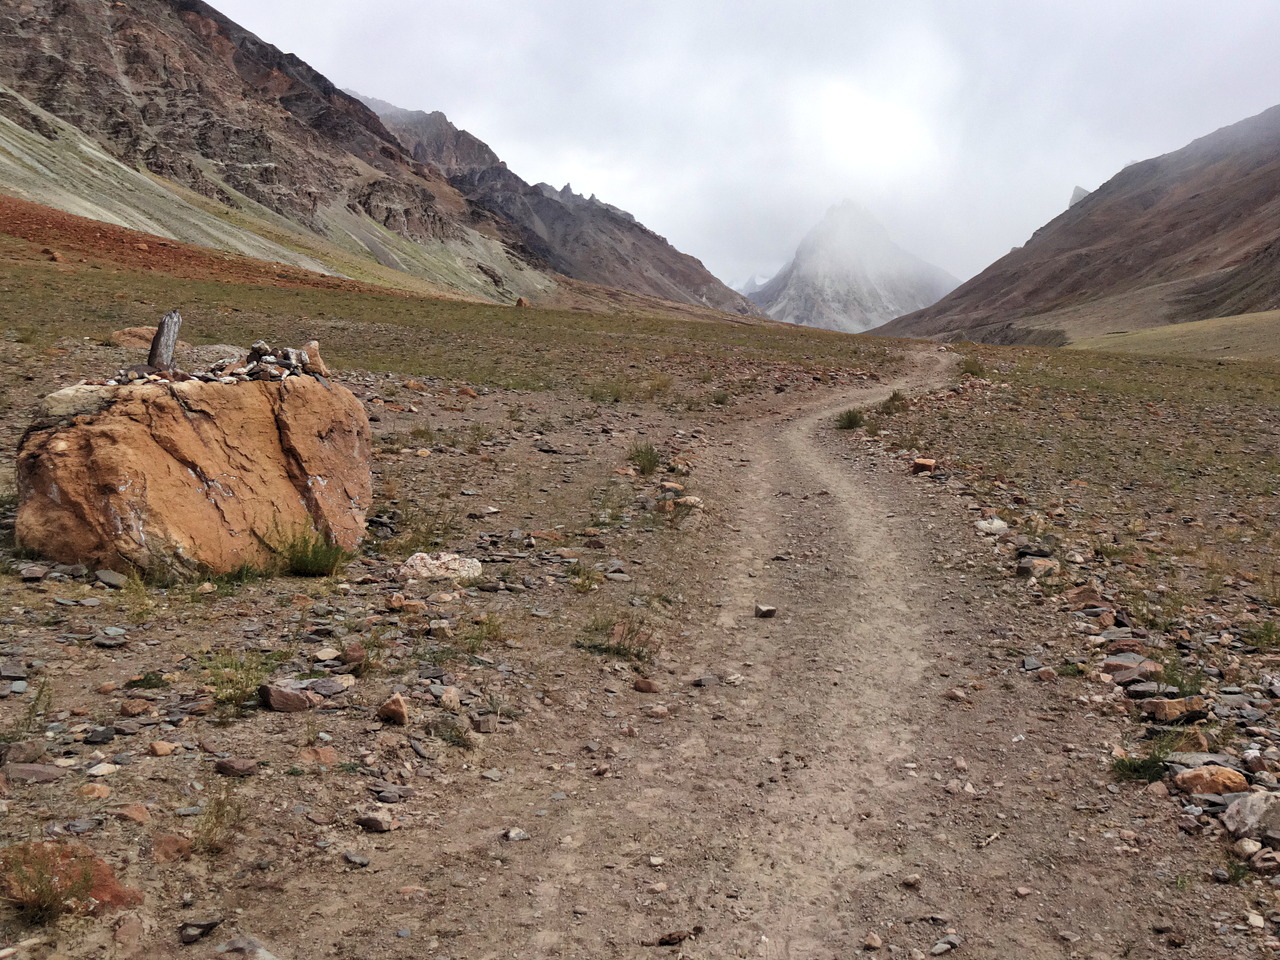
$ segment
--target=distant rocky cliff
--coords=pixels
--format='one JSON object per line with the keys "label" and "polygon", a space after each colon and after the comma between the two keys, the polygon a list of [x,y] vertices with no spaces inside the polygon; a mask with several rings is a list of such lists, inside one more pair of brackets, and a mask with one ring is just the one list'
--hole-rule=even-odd
{"label": "distant rocky cliff", "polygon": [[759,313],[750,302],[712,276],[699,261],[675,249],[664,239],[637,222],[632,215],[612,205],[574,193],[568,185],[559,190],[545,183],[531,185],[512,172],[483,141],[453,126],[442,113],[405,110],[371,97],[365,100],[418,161],[438,168],[467,200],[509,226],[506,238],[546,262],[553,270],[578,279],[679,301],[695,303],[742,314]]}
{"label": "distant rocky cliff", "polygon": [[[281,227],[309,232],[338,249],[462,292],[501,302],[556,298],[564,276],[688,303],[745,313],[752,307],[689,258],[615,208],[527,185],[510,173],[486,145],[451,126],[441,114],[418,114],[408,146],[372,110],[300,60],[253,35],[200,0],[12,0],[0,5],[0,191],[137,228],[243,251],[279,248]],[[202,197],[212,211],[234,211],[224,229],[204,219],[194,235],[180,226]],[[123,165],[115,166],[84,149],[86,137]],[[132,167],[163,179],[140,185]],[[315,261],[281,252],[273,257],[307,265]],[[130,195],[147,208],[128,211]]]}

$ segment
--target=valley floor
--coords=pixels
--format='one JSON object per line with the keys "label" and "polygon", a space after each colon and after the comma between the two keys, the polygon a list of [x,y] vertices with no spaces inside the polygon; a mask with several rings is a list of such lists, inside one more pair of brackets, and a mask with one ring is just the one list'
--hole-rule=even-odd
{"label": "valley floor", "polygon": [[[359,694],[311,718],[257,711],[230,723],[172,712],[200,691],[201,648],[233,648],[247,636],[295,653],[315,625],[377,623],[409,632],[412,616],[388,616],[394,567],[375,558],[353,565],[343,589],[269,580],[207,601],[170,592],[131,600],[76,584],[3,582],[12,633],[5,654],[39,659],[67,716],[47,736],[53,746],[78,719],[107,724],[122,696],[103,682],[171,670],[172,690],[152,693],[153,723],[131,742],[134,758],[109,779],[114,795],[91,808],[69,784],[11,785],[7,840],[62,834],[77,820],[90,824],[85,841],[146,895],[145,906],[101,922],[69,918],[42,933],[8,927],[23,956],[366,958],[835,958],[855,955],[1068,958],[1242,957],[1268,954],[1247,889],[1203,882],[1222,849],[1178,829],[1181,804],[1142,784],[1116,783],[1110,761],[1129,723],[1109,684],[1024,669],[1026,655],[1060,666],[1079,643],[1064,611],[1019,587],[972,526],[969,501],[859,434],[832,429],[838,411],[943,388],[957,377],[950,352],[914,352],[893,382],[816,387],[811,381],[694,424],[674,414],[612,412],[599,419],[524,396],[562,424],[556,431],[488,440],[470,458],[383,451],[379,471],[406,502],[435,496],[419,483],[473,487],[474,503],[499,503],[509,527],[577,498],[580,520],[545,541],[570,543],[581,564],[569,580],[546,556],[527,593],[502,591],[429,600],[461,623],[482,610],[502,617],[507,639],[426,678],[430,655],[393,636],[386,674],[359,680]],[[639,438],[695,463],[686,484],[705,504],[681,521],[647,521],[606,505],[618,485],[643,493],[645,478],[612,474]],[[235,784],[233,839],[174,861],[158,855],[160,835],[202,836],[180,813],[229,787],[211,768],[218,754],[259,759],[262,771]],[[449,679],[474,707],[503,700],[502,727],[459,750],[425,736],[423,722],[440,712],[428,684]],[[55,598],[101,600],[75,614],[97,627],[135,615],[123,653],[54,643],[68,629]],[[574,645],[602,617],[656,656],[595,655]],[[387,806],[397,829],[371,834],[354,823],[370,807],[369,781],[410,786],[409,798]],[[376,722],[372,709],[395,688],[415,698],[408,729]],[[465,417],[495,423],[514,395],[481,395]],[[182,924],[209,919],[222,924],[193,947],[177,944]],[[151,737],[184,742],[177,759],[141,755]],[[263,948],[215,954],[236,935],[258,938]],[[147,807],[146,824],[116,815],[125,801]],[[332,744],[343,763],[315,763],[319,743]],[[592,577],[594,561],[622,578]]]}

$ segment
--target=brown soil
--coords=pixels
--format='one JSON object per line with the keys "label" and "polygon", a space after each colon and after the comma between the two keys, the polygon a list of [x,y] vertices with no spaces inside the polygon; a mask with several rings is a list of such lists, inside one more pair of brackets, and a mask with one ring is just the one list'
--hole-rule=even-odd
{"label": "brown soil", "polygon": [[348,291],[389,292],[386,288],[375,287],[338,277],[326,276],[283,264],[269,262],[184,243],[62,212],[57,209],[0,194],[0,233],[26,241],[32,249],[10,253],[21,259],[50,259],[71,265],[108,262],[121,269],[132,271],[152,271],[183,279]]}
{"label": "brown soil", "polygon": [[[462,623],[481,612],[502,616],[503,637],[445,668],[476,704],[499,701],[520,714],[466,752],[429,737],[425,727],[442,709],[412,695],[409,729],[377,723],[372,711],[398,684],[417,694],[418,645],[392,644],[385,669],[362,679],[344,708],[309,717],[259,712],[225,725],[197,715],[162,736],[268,764],[254,777],[229,782],[200,749],[146,758],[147,732],[100,749],[135,752],[135,762],[107,778],[113,797],[96,805],[76,795],[77,776],[46,786],[13,786],[6,835],[59,834],[74,817],[102,819],[84,840],[148,897],[135,925],[62,925],[36,936],[32,956],[208,956],[236,930],[260,937],[279,958],[696,957],[835,958],[858,954],[873,932],[887,955],[927,954],[954,930],[961,957],[1261,957],[1261,939],[1243,926],[1244,894],[1229,886],[1188,889],[1178,878],[1206,875],[1215,850],[1178,832],[1176,803],[1111,778],[1110,757],[1125,722],[1085,679],[1037,680],[1019,669],[1024,648],[1072,652],[1066,618],[1011,590],[965,519],[965,504],[872,443],[831,429],[836,411],[939,385],[952,375],[946,356],[928,353],[897,383],[837,390],[797,382],[786,393],[692,421],[642,405],[597,409],[569,397],[500,391],[468,399],[427,384],[436,431],[497,425],[467,453],[448,443],[424,457],[398,440],[413,425],[411,404],[382,404],[396,378],[353,378],[388,437],[376,468],[388,503],[459,509],[496,502],[500,518],[461,523],[450,543],[473,555],[480,530],[550,529],[511,573],[539,583],[530,593],[474,591],[432,607]],[[175,589],[125,597],[72,584],[2,582],[15,648],[40,657],[66,722],[110,723],[125,694],[95,689],[156,669],[173,678],[157,705],[200,695],[199,649],[308,648],[307,623],[325,618],[414,633],[426,622],[388,613],[392,563],[374,556],[349,568],[346,586],[281,579],[204,600]],[[630,507],[665,477],[613,476],[640,441],[696,464],[686,484],[707,506],[676,523]],[[591,655],[573,644],[599,616],[620,622],[643,615],[662,645],[652,664]],[[236,801],[223,850],[163,863],[164,835],[200,835],[208,820],[176,812],[232,786]],[[354,823],[374,777],[416,787],[416,797],[384,808],[404,823],[391,833],[368,834]],[[587,566],[618,557],[632,581],[573,582],[540,555],[551,547],[570,550]],[[74,622],[130,624],[129,647],[113,652],[55,641]],[[215,916],[226,922],[199,947],[178,946],[179,926]],[[322,731],[347,766],[318,765],[301,752]],[[112,815],[129,801],[148,805],[148,825]],[[54,598],[100,600],[100,607],[69,610]],[[757,602],[778,607],[775,619],[754,617]],[[24,706],[11,697],[0,708],[13,721]],[[658,693],[635,691],[637,677],[656,682]],[[514,429],[512,415],[544,428]]]}

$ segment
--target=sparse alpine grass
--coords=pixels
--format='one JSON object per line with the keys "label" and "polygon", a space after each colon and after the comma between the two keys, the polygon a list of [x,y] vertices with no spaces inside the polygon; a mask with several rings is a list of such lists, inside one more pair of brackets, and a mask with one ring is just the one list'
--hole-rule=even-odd
{"label": "sparse alpine grass", "polygon": [[877,406],[877,410],[881,415],[888,416],[904,412],[910,408],[910,403],[907,397],[899,390],[895,389],[890,395]]}
{"label": "sparse alpine grass", "polygon": [[649,476],[655,473],[661,465],[661,456],[658,450],[650,443],[632,445],[626,458],[635,466],[637,473],[643,476]]}
{"label": "sparse alpine grass", "polygon": [[578,648],[590,653],[643,663],[651,662],[658,651],[659,644],[653,632],[647,628],[645,618],[634,611],[618,614],[605,611],[598,614],[589,621],[582,636],[574,643]]}
{"label": "sparse alpine grass", "polygon": [[238,716],[243,714],[247,705],[256,695],[258,689],[271,675],[279,664],[288,659],[288,654],[283,651],[264,653],[257,651],[220,651],[207,654],[200,662],[212,691],[214,700],[224,714]]}
{"label": "sparse alpine grass", "polygon": [[37,842],[8,847],[0,852],[0,898],[12,905],[23,920],[32,925],[45,925],[68,913],[87,911],[91,907],[90,894],[94,885],[95,860],[91,855],[67,844]]}
{"label": "sparse alpine grass", "polygon": [[301,529],[286,538],[275,548],[280,560],[282,572],[290,575],[306,577],[325,577],[332,576],[353,559],[353,555],[327,536],[313,529]]}
{"label": "sparse alpine grass", "polygon": [[194,848],[203,854],[214,855],[225,852],[230,848],[239,829],[246,817],[247,810],[244,802],[239,798],[230,784],[223,784],[218,791],[210,789],[207,801],[197,819],[193,840]]}
{"label": "sparse alpine grass", "polygon": [[837,415],[835,422],[836,429],[843,430],[855,430],[864,426],[865,422],[865,417],[862,411],[853,407],[842,412]]}

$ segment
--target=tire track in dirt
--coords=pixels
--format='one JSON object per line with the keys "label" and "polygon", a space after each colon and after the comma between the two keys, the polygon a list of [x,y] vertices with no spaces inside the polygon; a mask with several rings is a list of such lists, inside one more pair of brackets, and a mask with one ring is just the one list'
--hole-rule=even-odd
{"label": "tire track in dirt", "polygon": [[[963,938],[963,957],[1161,957],[1148,932],[1165,907],[1163,890],[1150,895],[1150,863],[1115,855],[1113,826],[1135,823],[1134,805],[1116,809],[1093,756],[1063,754],[1063,742],[1098,743],[1106,738],[1100,722],[1066,706],[1069,693],[1009,675],[1002,626],[1015,612],[986,581],[936,564],[937,551],[972,548],[973,535],[954,520],[954,503],[931,484],[888,475],[850,453],[854,441],[829,429],[834,414],[849,406],[871,406],[897,388],[912,393],[944,382],[951,357],[926,354],[913,375],[824,404],[743,424],[702,475],[703,488],[725,505],[688,534],[700,544],[686,593],[695,604],[684,635],[667,645],[666,717],[647,720],[623,749],[621,778],[600,780],[580,802],[557,811],[541,827],[552,834],[536,863],[513,863],[524,904],[490,929],[488,957],[650,957],[663,955],[653,943],[666,932],[704,929],[669,952],[687,958],[748,957],[795,960],[859,956],[873,930],[899,957],[923,956],[953,928]],[[957,703],[945,694],[970,677],[971,702]],[[697,688],[691,682],[709,673],[742,681]],[[778,606],[776,619],[753,617],[757,601]],[[520,949],[495,935],[520,928]]]}

